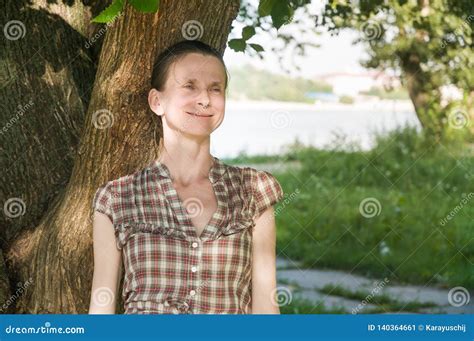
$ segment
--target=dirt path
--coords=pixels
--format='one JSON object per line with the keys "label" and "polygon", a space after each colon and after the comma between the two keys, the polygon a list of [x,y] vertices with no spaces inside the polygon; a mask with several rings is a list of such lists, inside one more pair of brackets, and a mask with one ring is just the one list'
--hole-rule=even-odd
{"label": "dirt path", "polygon": [[[297,263],[281,258],[277,258],[277,277],[279,286],[290,290],[293,296],[313,302],[322,302],[326,308],[342,308],[348,313],[360,313],[369,312],[374,309],[378,309],[380,313],[406,313],[410,311],[422,313],[474,314],[473,294],[461,289],[451,291],[447,289],[409,285],[404,286],[393,284],[388,280],[382,279],[372,279],[342,271],[330,270],[306,269],[300,268]],[[388,298],[392,301],[385,305],[374,304],[382,298]],[[431,304],[435,306],[423,308],[423,305]],[[355,296],[359,296],[356,300]]]}

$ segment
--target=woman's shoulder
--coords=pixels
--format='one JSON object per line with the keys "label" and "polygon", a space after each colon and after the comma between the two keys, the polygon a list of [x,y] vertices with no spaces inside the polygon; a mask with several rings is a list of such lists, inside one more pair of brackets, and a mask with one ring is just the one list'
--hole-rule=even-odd
{"label": "woman's shoulder", "polygon": [[115,178],[108,181],[104,183],[99,187],[100,189],[104,188],[114,193],[118,193],[131,190],[136,184],[140,184],[147,180],[151,180],[152,172],[151,174],[151,169],[150,165],[148,165],[132,173]]}
{"label": "woman's shoulder", "polygon": [[282,187],[276,177],[271,172],[253,167],[247,166],[228,166],[228,171],[237,178],[238,178],[242,187],[251,200],[252,215],[256,218],[262,214],[268,207],[273,205],[282,200],[284,196],[284,193]]}
{"label": "woman's shoulder", "polygon": [[276,197],[281,198],[283,195],[283,191],[281,186],[278,180],[271,172],[253,167],[247,166],[227,165],[229,173],[240,179],[242,185],[248,188],[253,192],[258,194],[272,192]]}
{"label": "woman's shoulder", "polygon": [[270,172],[265,170],[243,165],[230,165],[226,164],[226,168],[231,175],[237,176],[246,182],[252,185],[256,186],[263,183],[270,181],[277,181],[275,176]]}
{"label": "woman's shoulder", "polygon": [[152,181],[150,167],[146,165],[146,167],[129,174],[107,181],[96,189],[93,199],[92,204],[93,209],[107,214],[113,222],[119,221],[123,215],[130,212],[124,212],[124,208],[132,207],[136,201],[136,193],[148,193],[148,191],[142,187],[143,185]]}

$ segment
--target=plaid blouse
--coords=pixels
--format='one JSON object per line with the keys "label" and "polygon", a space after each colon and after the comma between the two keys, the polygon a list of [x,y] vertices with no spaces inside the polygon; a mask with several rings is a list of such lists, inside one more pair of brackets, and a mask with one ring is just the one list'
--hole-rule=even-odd
{"label": "plaid blouse", "polygon": [[117,248],[122,250],[124,269],[124,283],[122,293],[126,314],[251,314],[252,232],[256,219],[267,208],[282,199],[283,191],[275,177],[268,172],[248,167],[239,167],[227,165],[214,156],[214,162],[208,175],[217,198],[217,209],[199,237],[172,183],[169,170],[164,164],[156,160],[143,170],[108,182],[96,191],[93,201],[93,209],[107,215],[113,223]]}

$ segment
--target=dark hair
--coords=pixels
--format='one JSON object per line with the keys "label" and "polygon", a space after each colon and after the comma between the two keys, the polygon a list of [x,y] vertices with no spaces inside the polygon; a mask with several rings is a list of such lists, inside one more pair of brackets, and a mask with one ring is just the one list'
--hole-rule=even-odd
{"label": "dark hair", "polygon": [[205,43],[197,40],[183,40],[168,47],[159,54],[154,64],[151,80],[152,87],[160,91],[163,91],[171,65],[181,58],[190,53],[198,53],[215,57],[221,61],[225,71],[225,89],[227,89],[228,81],[228,73],[222,55],[217,50]]}

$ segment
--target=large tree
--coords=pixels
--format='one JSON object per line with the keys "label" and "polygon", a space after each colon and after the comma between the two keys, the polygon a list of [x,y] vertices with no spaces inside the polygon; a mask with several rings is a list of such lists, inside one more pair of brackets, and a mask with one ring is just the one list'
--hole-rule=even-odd
{"label": "large tree", "polygon": [[[368,67],[394,70],[400,77],[409,94],[420,122],[426,132],[436,140],[447,136],[451,132],[463,131],[473,142],[474,129],[474,3],[470,0],[330,0],[325,7],[323,14],[317,23],[336,33],[341,29],[346,28],[357,29],[361,34],[358,42],[366,42],[369,56],[364,65]],[[461,91],[462,98],[442,102],[442,89],[453,85]]]}
{"label": "large tree", "polygon": [[[0,221],[0,294],[0,312],[35,313],[84,313],[88,309],[93,268],[91,206],[93,194],[99,186],[110,180],[136,171],[157,157],[156,141],[161,131],[158,120],[148,109],[147,98],[154,59],[164,47],[184,39],[199,39],[210,44],[222,53],[227,45],[234,50],[261,55],[263,47],[250,41],[255,34],[269,34],[287,46],[293,44],[297,54],[304,54],[305,43],[276,30],[290,23],[295,12],[309,4],[311,0],[260,0],[258,7],[246,0],[179,0],[114,0],[106,2],[90,0],[19,0],[3,3],[0,13],[4,36],[0,41],[0,114],[2,125],[0,131],[2,176],[0,182],[0,191],[4,206]],[[234,18],[240,22],[239,31],[229,36]],[[123,303],[119,297],[116,311],[123,312]]]}
{"label": "large tree", "polygon": [[2,167],[4,174],[1,189],[5,205],[1,221],[1,245],[6,263],[3,280],[3,298],[8,312],[29,313],[84,313],[88,309],[92,276],[91,202],[95,190],[106,181],[133,172],[157,157],[153,130],[157,127],[146,101],[154,58],[165,46],[183,39],[201,39],[223,52],[232,23],[239,10],[239,1],[166,1],[161,1],[158,13],[141,13],[126,3],[122,12],[113,22],[106,25],[91,24],[91,19],[100,9],[85,1],[30,1],[9,2],[1,12],[5,35],[1,45],[2,95]]}

